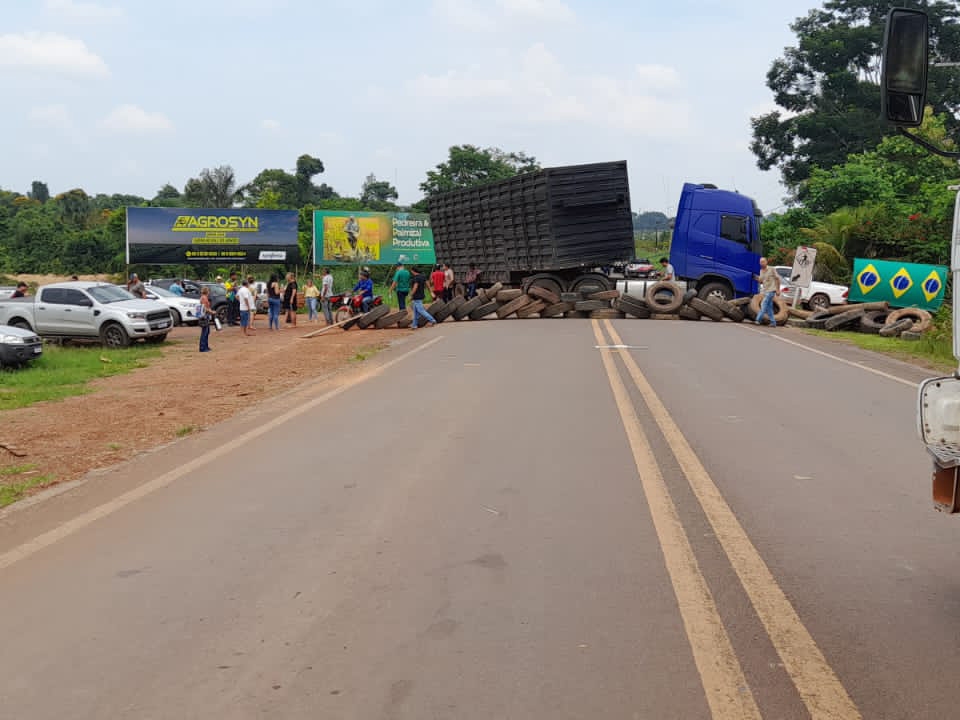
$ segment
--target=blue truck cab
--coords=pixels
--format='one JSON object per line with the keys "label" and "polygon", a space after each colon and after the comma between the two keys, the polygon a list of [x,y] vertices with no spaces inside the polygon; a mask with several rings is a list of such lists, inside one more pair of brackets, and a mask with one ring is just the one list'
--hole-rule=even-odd
{"label": "blue truck cab", "polygon": [[757,287],[754,276],[759,272],[759,260],[762,250],[760,231],[761,212],[753,200],[736,192],[722,190],[713,185],[686,183],[683,187],[673,232],[670,257],[678,279],[685,280],[705,299],[712,295],[728,300],[734,297],[755,294]]}

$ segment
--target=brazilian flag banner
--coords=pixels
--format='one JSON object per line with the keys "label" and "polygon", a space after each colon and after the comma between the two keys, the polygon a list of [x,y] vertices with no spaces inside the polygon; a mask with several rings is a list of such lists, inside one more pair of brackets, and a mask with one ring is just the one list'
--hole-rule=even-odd
{"label": "brazilian flag banner", "polygon": [[900,308],[908,307],[936,311],[943,302],[949,269],[944,266],[916,264],[856,258],[854,262],[853,276],[848,299],[852,302],[865,302],[888,301],[891,307]]}

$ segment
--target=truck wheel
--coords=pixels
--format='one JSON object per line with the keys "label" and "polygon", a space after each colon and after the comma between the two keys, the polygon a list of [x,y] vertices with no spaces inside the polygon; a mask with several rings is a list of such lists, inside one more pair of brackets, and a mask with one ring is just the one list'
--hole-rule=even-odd
{"label": "truck wheel", "polygon": [[523,291],[529,293],[532,288],[542,288],[558,298],[555,300],[545,298],[541,298],[548,302],[560,302],[559,297],[565,288],[562,278],[548,273],[537,274],[525,279],[522,284]]}
{"label": "truck wheel", "polygon": [[663,314],[668,314],[675,313],[683,305],[684,298],[678,286],[672,283],[660,281],[650,285],[647,291],[645,299],[653,312]]}
{"label": "truck wheel", "polygon": [[182,317],[178,310],[172,308],[170,311],[173,326],[177,327],[181,326],[183,322]]}
{"label": "truck wheel", "polygon": [[613,289],[613,282],[606,276],[599,273],[587,273],[576,278],[571,284],[570,291],[580,293],[584,295],[603,291]]}
{"label": "truck wheel", "polygon": [[720,282],[709,282],[697,291],[699,298],[706,301],[712,296],[717,297],[725,301],[729,301],[733,299],[733,294],[732,290],[727,284]]}
{"label": "truck wheel", "polygon": [[130,346],[130,338],[125,329],[118,323],[113,322],[105,324],[101,329],[100,334],[103,345],[110,348],[124,348]]}
{"label": "truck wheel", "polygon": [[32,331],[32,329],[27,321],[21,318],[16,318],[10,321],[9,326],[29,331]]}
{"label": "truck wheel", "polygon": [[830,299],[825,293],[817,293],[810,298],[807,303],[810,309],[814,311],[828,310],[831,305]]}

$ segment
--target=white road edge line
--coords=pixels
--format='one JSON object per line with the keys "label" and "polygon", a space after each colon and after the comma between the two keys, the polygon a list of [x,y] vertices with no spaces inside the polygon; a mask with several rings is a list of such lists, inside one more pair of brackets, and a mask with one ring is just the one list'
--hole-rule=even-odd
{"label": "white road edge line", "polygon": [[229,441],[174,469],[76,517],[0,555],[0,571],[62,540],[84,528],[116,512],[124,507],[161,489],[190,473],[246,444],[251,440],[265,434],[371,378],[380,375],[386,370],[441,341],[446,337],[441,335],[381,365],[348,379],[345,383],[303,404],[244,434]]}
{"label": "white road edge line", "polygon": [[741,325],[742,328],[755,333],[769,337],[778,341],[792,345],[807,351],[836,361],[857,369],[862,370],[899,383],[915,389],[920,385],[899,377],[864,365],[858,362],[854,362],[785,338],[769,333],[765,333],[756,329]]}

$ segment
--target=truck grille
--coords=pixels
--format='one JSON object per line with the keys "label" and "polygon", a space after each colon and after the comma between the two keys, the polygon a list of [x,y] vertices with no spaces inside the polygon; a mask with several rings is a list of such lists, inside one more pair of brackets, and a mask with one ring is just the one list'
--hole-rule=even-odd
{"label": "truck grille", "polygon": [[159,311],[155,312],[150,312],[147,316],[147,321],[150,323],[154,323],[160,321],[166,321],[170,319],[169,311]]}

